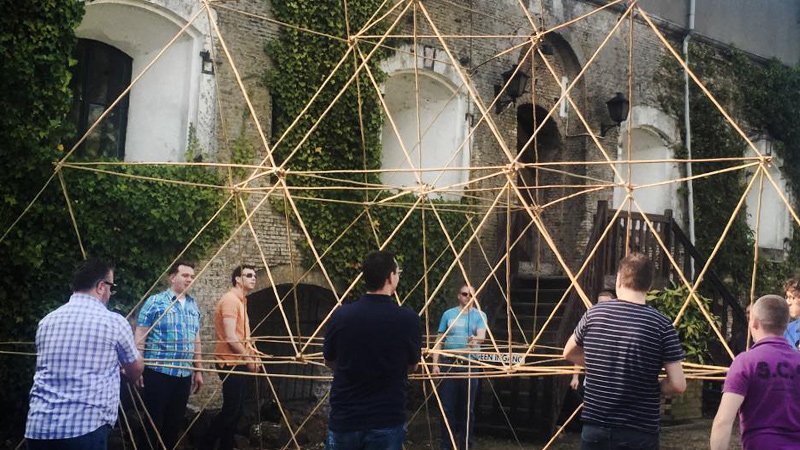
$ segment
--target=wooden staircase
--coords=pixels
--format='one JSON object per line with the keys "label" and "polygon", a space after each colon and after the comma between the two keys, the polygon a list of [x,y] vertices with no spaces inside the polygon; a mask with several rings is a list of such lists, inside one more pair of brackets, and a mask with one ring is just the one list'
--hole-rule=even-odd
{"label": "wooden staircase", "polygon": [[[590,258],[590,263],[576,279],[592,302],[609,281],[614,279],[618,262],[629,249],[647,254],[654,263],[656,274],[655,289],[682,282],[670,259],[674,260],[688,279],[692,278],[692,259],[696,268],[704,267],[706,261],[685,235],[668,210],[662,215],[648,214],[647,220],[638,213],[610,210],[606,201],[600,201],[583,256],[576,265]],[[565,292],[569,295],[563,306],[556,311],[551,321],[537,341],[537,353],[559,351],[546,349],[550,347],[562,348],[585,310],[578,295],[566,277],[554,276],[523,279],[518,276],[519,258],[525,252],[514,249],[509,257],[510,289],[498,283],[487,290],[482,297],[503,300],[488,308],[490,327],[498,343],[507,343],[510,333],[513,343],[531,343]],[[560,424],[557,423],[568,387],[569,376],[489,378],[483,384],[476,413],[476,432],[511,437],[514,432],[519,439],[548,439]],[[702,283],[702,294],[712,298],[712,312],[722,319],[721,330],[732,349],[742,349],[747,327],[743,308],[713,271],[708,270]],[[512,241],[518,238],[519,230],[530,229],[526,227],[529,217],[526,211],[515,211],[510,214],[510,224],[499,229],[509,229]],[[711,348],[710,361],[726,366],[731,360],[719,344]],[[505,257],[506,235],[499,237],[497,261]],[[513,314],[509,330],[508,309],[504,300],[508,291]],[[663,251],[659,239],[669,251]],[[571,267],[574,274],[579,267]]]}

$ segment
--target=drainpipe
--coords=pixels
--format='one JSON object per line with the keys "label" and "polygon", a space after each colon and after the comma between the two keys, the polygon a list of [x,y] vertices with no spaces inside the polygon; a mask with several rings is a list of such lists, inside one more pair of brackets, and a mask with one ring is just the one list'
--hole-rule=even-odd
{"label": "drainpipe", "polygon": [[[688,215],[689,237],[691,244],[695,246],[695,227],[694,206],[693,183],[691,178],[693,174],[691,159],[692,159],[691,132],[689,77],[688,71],[684,70],[684,93],[685,145],[687,152],[687,160],[686,166],[688,189]],[[682,47],[684,59],[687,67],[689,63],[689,42],[695,27],[695,0],[689,0],[688,25],[686,33],[683,40]],[[694,266],[694,259],[690,259],[691,265],[690,279],[694,280],[695,267]]]}

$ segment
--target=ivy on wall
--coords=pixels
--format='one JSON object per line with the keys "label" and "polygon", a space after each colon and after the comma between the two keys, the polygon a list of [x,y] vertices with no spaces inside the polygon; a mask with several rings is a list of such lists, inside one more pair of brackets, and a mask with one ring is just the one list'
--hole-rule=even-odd
{"label": "ivy on wall", "polygon": [[[379,98],[366,71],[362,70],[337,101],[333,101],[363,61],[356,54],[349,56],[295,127],[277,144],[275,152],[277,164],[281,164],[291,155],[286,167],[292,171],[371,170],[380,168],[381,158],[380,136],[383,124],[383,116]],[[325,252],[325,266],[336,284],[343,287],[358,274],[363,256],[388,237],[416,199],[406,195],[376,206],[366,207],[359,203],[385,199],[394,194],[373,188],[364,188],[365,183],[376,187],[381,181],[377,173],[335,174],[336,179],[308,176],[289,175],[288,185],[303,188],[292,192],[301,216],[319,253]],[[278,38],[266,44],[266,52],[274,62],[275,69],[266,72],[265,79],[273,98],[273,141],[279,141],[347,50],[346,41],[283,27]],[[273,3],[273,11],[277,20],[334,36],[346,37],[348,26],[351,31],[362,28],[384,2],[376,0],[347,1],[347,20],[342,2],[322,2],[311,0],[294,0]],[[419,280],[423,275],[423,260],[434,261],[445,249],[447,241],[432,211],[415,210],[386,249],[395,252],[404,271],[404,279]],[[366,64],[379,84],[387,78],[378,65],[388,52],[382,48],[375,48],[376,42],[362,40],[356,44],[364,55],[376,51]],[[451,210],[440,214],[452,237],[465,223],[466,213]],[[430,283],[437,284],[454,256],[448,249],[435,268],[428,273]],[[301,250],[305,265],[311,267],[316,265],[308,244],[301,244]],[[332,107],[307,140],[300,144],[304,136],[332,102]],[[420,306],[425,292],[420,287],[412,294],[411,305]],[[385,25],[375,24],[369,34],[382,35]],[[423,221],[426,232],[423,252]],[[277,208],[286,208],[281,202],[275,202]],[[340,189],[344,185],[351,185],[353,189]],[[459,249],[463,237],[455,243]],[[401,280],[401,291],[412,286],[403,286]]]}
{"label": "ivy on wall", "polygon": [[[4,74],[0,83],[0,137],[0,232],[4,233],[22,212],[53,172],[55,162],[64,156],[65,143],[74,139],[74,128],[67,118],[71,102],[70,81],[70,56],[75,42],[74,29],[82,19],[84,3],[76,0],[43,0],[32,2],[6,2],[0,22],[0,70]],[[224,202],[223,191],[139,180],[65,168],[63,174],[76,216],[76,221],[88,255],[108,258],[116,263],[115,281],[121,286],[109,306],[126,314],[171,261]],[[74,268],[82,257],[58,180],[54,180],[24,217],[0,244],[0,342],[18,341],[33,342],[37,321],[69,298],[69,282]],[[0,355],[0,376],[4,381],[4,388],[0,390],[0,410],[4,411],[4,419],[0,423],[0,447],[16,446],[23,430],[34,363],[34,358],[16,355]],[[150,177],[220,185],[225,183],[224,174],[197,167],[126,167],[113,171]],[[221,241],[232,226],[224,213],[189,250],[187,258],[200,258]],[[32,345],[17,349],[32,353]]]}
{"label": "ivy on wall", "polygon": [[[736,51],[721,50],[706,44],[694,42],[690,47],[690,66],[725,108],[746,129],[767,133],[776,140],[775,151],[784,161],[783,171],[795,199],[800,191],[800,115],[800,68],[788,67],[775,60],[761,64]],[[741,170],[694,180],[696,245],[702,254],[709,256],[747,185]],[[690,81],[690,100],[693,158],[738,158],[744,155],[746,143],[699,88]],[[748,225],[746,208],[742,207],[711,267],[727,282],[732,291],[741,299],[748,299],[752,269],[754,236]],[[792,273],[800,260],[800,233],[795,229],[787,262],[759,261],[759,274],[756,294],[781,293],[781,282]],[[660,98],[663,107],[683,123],[684,116],[682,68],[670,58],[663,61],[659,77],[663,89]],[[732,166],[731,162],[697,162],[692,165],[694,174],[699,175]],[[686,157],[686,148],[676,148],[676,157]],[[685,130],[681,129],[682,139],[685,143]]]}

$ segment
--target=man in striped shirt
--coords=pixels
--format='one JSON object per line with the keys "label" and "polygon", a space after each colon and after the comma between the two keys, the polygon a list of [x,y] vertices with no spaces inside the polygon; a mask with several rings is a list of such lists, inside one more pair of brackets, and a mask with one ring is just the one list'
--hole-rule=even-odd
{"label": "man in striped shirt", "polygon": [[[668,319],[653,308],[645,304],[646,294],[652,285],[653,263],[643,254],[631,253],[620,262],[616,282],[617,299],[595,305],[584,315],[564,348],[564,357],[569,361],[586,367],[585,401],[582,416],[584,424],[582,435],[582,449],[657,449],[659,444],[660,395],[682,393],[687,386],[681,364],[684,355],[676,331]],[[662,367],[666,370],[666,377],[659,382],[659,377]]]}

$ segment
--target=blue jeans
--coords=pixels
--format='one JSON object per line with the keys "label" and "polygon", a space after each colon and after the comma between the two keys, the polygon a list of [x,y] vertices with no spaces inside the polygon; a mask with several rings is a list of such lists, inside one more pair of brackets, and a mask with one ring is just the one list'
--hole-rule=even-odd
{"label": "blue jeans", "polygon": [[30,450],[107,450],[108,435],[111,427],[108,425],[104,425],[89,433],[79,436],[71,438],[47,440],[27,439],[27,448]]}
{"label": "blue jeans", "polygon": [[582,441],[581,450],[658,450],[659,446],[659,437],[658,433],[650,433],[627,428],[621,428],[605,427],[589,424],[584,424],[582,434]]}
{"label": "blue jeans", "polygon": [[404,440],[406,432],[404,424],[399,426],[386,428],[347,432],[337,432],[328,430],[325,450],[402,450]]}
{"label": "blue jeans", "polygon": [[[444,412],[456,443],[459,450],[466,450],[474,430],[475,416],[475,406],[477,399],[480,381],[476,378],[443,378],[438,389]],[[448,450],[452,448],[452,444],[446,423],[442,419],[441,432],[441,449]],[[470,372],[474,374],[480,370],[466,366],[456,366],[449,369],[448,374],[464,373],[466,377]]]}

